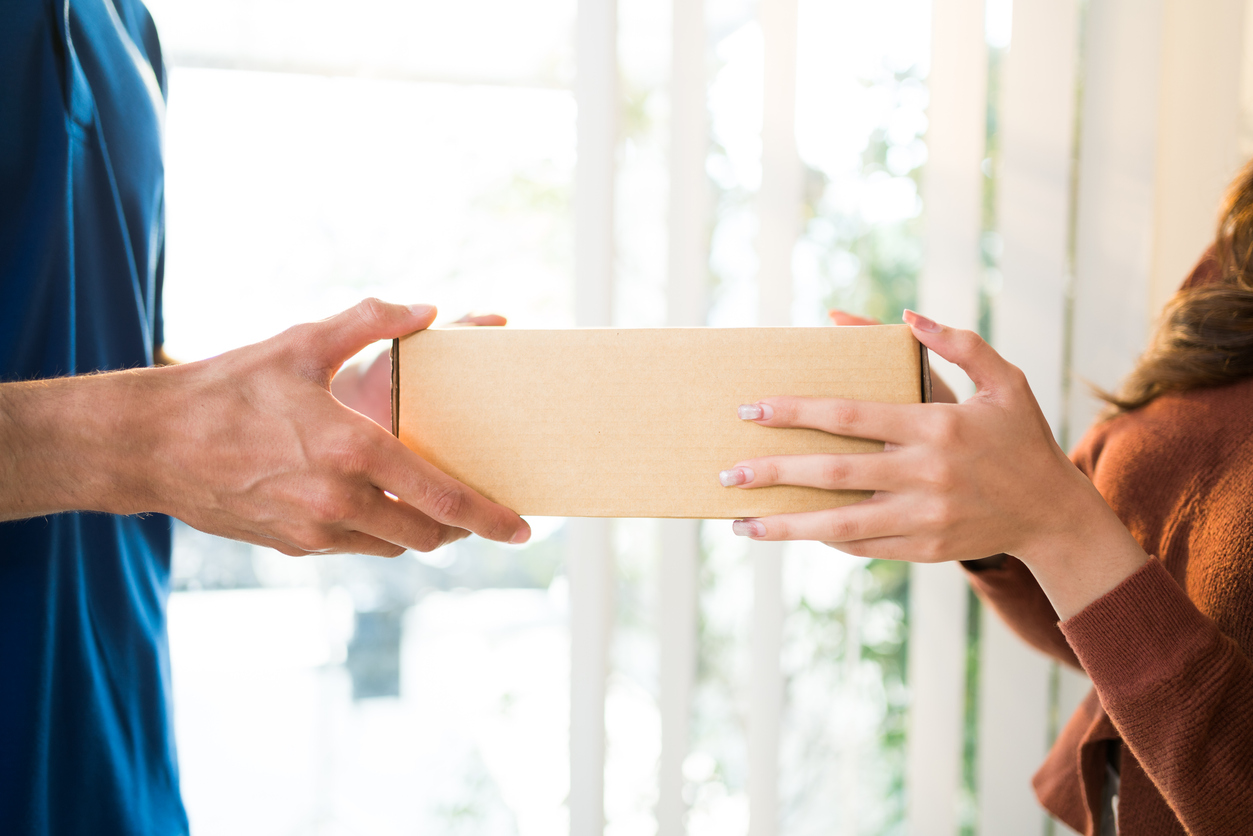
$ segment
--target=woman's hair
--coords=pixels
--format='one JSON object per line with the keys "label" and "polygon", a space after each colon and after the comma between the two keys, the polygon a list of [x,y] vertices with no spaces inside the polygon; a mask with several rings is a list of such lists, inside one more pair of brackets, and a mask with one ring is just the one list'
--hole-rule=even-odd
{"label": "woman's hair", "polygon": [[1232,183],[1222,207],[1216,241],[1184,285],[1165,306],[1150,344],[1116,393],[1098,392],[1109,405],[1105,418],[1141,407],[1163,394],[1225,384],[1253,374],[1253,162],[1249,163]]}

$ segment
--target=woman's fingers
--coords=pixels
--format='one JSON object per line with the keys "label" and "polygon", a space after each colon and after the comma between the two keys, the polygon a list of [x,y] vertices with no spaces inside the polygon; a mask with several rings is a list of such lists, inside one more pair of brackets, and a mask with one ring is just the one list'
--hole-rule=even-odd
{"label": "woman's fingers", "polygon": [[895,452],[884,453],[787,455],[766,457],[742,461],[719,474],[719,481],[726,487],[760,488],[775,485],[793,485],[835,490],[891,490],[898,485],[896,458],[901,454]]}
{"label": "woman's fingers", "polygon": [[889,512],[886,501],[875,496],[864,501],[832,509],[738,520],[733,523],[733,531],[738,535],[765,541],[794,540],[813,540],[825,542],[845,542],[903,535],[901,518]]}
{"label": "woman's fingers", "polygon": [[739,416],[763,426],[772,427],[811,428],[838,435],[872,439],[898,443],[908,441],[917,435],[916,427],[920,419],[917,404],[892,404],[855,400],[795,397],[774,397],[764,399],[755,404],[739,406]]}

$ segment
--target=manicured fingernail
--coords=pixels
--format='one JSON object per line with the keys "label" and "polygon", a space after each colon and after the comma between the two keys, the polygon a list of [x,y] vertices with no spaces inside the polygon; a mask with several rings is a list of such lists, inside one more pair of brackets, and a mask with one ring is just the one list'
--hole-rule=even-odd
{"label": "manicured fingernail", "polygon": [[531,533],[529,526],[525,525],[522,528],[518,529],[509,541],[510,544],[521,544],[526,542],[529,540]]}
{"label": "manicured fingernail", "polygon": [[754,404],[752,405],[740,405],[738,408],[738,417],[743,420],[759,420],[772,418],[773,414],[773,410],[771,406],[767,404]]}
{"label": "manicured fingernail", "polygon": [[930,332],[938,332],[942,330],[942,326],[930,319],[907,308],[904,313],[903,318],[908,324],[923,331]]}
{"label": "manicured fingernail", "polygon": [[729,470],[719,472],[719,481],[723,486],[728,487],[745,484],[752,481],[754,477],[754,473],[752,469],[747,467],[736,467]]}
{"label": "manicured fingernail", "polygon": [[735,535],[759,539],[765,536],[765,528],[763,524],[756,520],[735,520],[732,525],[732,530]]}
{"label": "manicured fingernail", "polygon": [[412,314],[419,317],[423,317],[428,315],[435,311],[434,306],[427,304],[416,304],[408,306]]}

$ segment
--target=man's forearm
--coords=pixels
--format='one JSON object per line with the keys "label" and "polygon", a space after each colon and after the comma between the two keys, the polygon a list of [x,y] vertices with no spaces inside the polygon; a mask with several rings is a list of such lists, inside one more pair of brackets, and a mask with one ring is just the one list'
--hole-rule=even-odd
{"label": "man's forearm", "polygon": [[[71,510],[128,514],[151,512],[169,514],[201,530],[297,554],[332,551],[395,556],[407,548],[428,551],[473,532],[502,542],[525,542],[530,530],[521,518],[432,467],[380,426],[337,400],[328,390],[334,371],[366,345],[426,328],[436,315],[432,306],[399,306],[370,300],[323,322],[297,326],[271,339],[195,363],[34,382],[0,384],[0,519],[14,519]],[[388,369],[383,362],[374,364],[378,376]]]}
{"label": "man's forearm", "polygon": [[73,510],[131,513],[155,508],[145,508],[142,455],[148,443],[136,413],[153,408],[151,370],[135,370],[69,378],[0,384],[0,520],[17,519]]}

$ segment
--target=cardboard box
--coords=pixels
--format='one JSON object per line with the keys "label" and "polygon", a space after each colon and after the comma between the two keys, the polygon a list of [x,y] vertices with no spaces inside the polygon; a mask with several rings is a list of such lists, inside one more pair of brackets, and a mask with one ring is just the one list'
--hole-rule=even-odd
{"label": "cardboard box", "polygon": [[732,518],[828,508],[860,500],[869,494],[786,486],[749,490],[721,487],[717,473],[747,458],[773,454],[865,452],[883,449],[880,442],[834,436],[814,430],[766,428],[737,418],[737,406],[775,395],[854,398],[899,403],[929,401],[930,378],[925,350],[903,326],[716,329],[712,328],[528,330],[480,327],[421,331],[396,341],[393,350],[393,430],[400,440],[431,463],[495,501],[526,515],[629,517]]}

